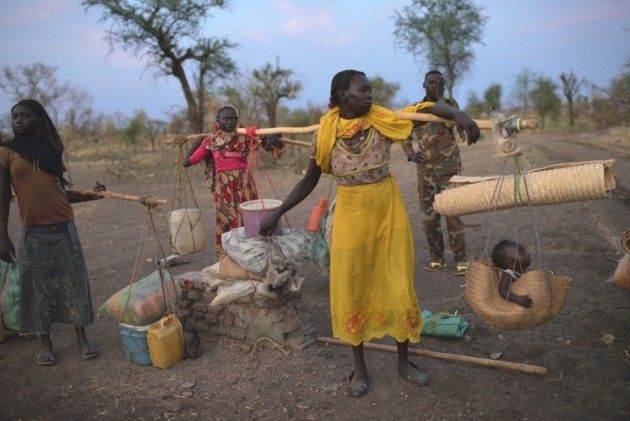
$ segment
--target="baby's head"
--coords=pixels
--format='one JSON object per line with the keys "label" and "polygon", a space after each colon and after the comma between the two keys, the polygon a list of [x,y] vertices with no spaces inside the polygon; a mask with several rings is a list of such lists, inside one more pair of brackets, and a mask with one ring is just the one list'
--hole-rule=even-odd
{"label": "baby's head", "polygon": [[531,263],[531,256],[527,251],[523,245],[509,240],[502,240],[494,246],[492,253],[492,258],[494,265],[501,269],[511,269],[521,273],[527,269]]}

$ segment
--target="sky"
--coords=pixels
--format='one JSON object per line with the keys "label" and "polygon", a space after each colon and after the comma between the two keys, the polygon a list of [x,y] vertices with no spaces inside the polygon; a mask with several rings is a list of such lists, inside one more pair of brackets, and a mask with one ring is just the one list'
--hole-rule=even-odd
{"label": "sky", "polygon": [[[370,77],[377,75],[401,85],[396,101],[402,104],[414,102],[422,97],[421,81],[430,65],[396,44],[394,36],[394,12],[410,4],[412,0],[230,0],[228,10],[213,9],[203,28],[202,35],[228,38],[239,45],[231,54],[243,73],[279,60],[281,67],[292,69],[304,87],[298,99],[282,103],[290,107],[327,104],[331,78],[338,71],[351,67],[363,71]],[[475,59],[471,72],[455,86],[454,95],[462,105],[471,90],[480,94],[491,84],[500,83],[504,89],[503,100],[507,103],[514,78],[524,67],[557,80],[561,72],[570,71],[600,86],[606,86],[630,59],[630,0],[475,0],[488,18],[483,35],[483,44],[474,44]],[[0,67],[39,62],[57,67],[58,79],[87,90],[94,98],[93,106],[98,112],[132,114],[134,110],[144,108],[152,118],[166,118],[170,112],[183,109],[185,103],[178,81],[172,77],[155,77],[145,60],[116,46],[112,50],[106,38],[109,23],[100,21],[101,11],[97,9],[84,10],[79,0],[0,0]],[[0,114],[8,112],[11,104],[6,95],[0,91]]]}

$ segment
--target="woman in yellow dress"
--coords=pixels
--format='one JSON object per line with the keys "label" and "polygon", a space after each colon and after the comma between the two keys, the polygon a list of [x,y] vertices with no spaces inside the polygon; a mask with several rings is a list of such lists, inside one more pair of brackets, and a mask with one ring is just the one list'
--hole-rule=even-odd
{"label": "woman in yellow dress", "polygon": [[372,104],[372,90],[365,73],[355,70],[345,70],[335,75],[332,81],[330,101],[332,109],[321,117],[314,153],[305,175],[274,214],[261,223],[260,235],[270,235],[283,214],[303,200],[316,186],[322,172],[331,173],[338,184],[330,250],[330,295],[333,336],[352,344],[355,366],[349,380],[348,393],[355,398],[368,393],[370,383],[363,352],[363,342],[390,334],[398,343],[398,372],[404,379],[421,386],[428,385],[428,376],[408,359],[408,343],[419,343],[422,320],[413,283],[415,263],[412,235],[406,209],[396,182],[389,170],[390,147],[393,142],[400,142],[408,138],[412,129],[412,122],[396,119],[392,111]]}

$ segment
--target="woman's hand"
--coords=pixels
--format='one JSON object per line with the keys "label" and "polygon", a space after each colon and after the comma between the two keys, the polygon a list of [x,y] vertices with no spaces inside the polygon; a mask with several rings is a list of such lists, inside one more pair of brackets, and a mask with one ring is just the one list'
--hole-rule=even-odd
{"label": "woman's hand", "polygon": [[281,215],[277,215],[275,212],[269,216],[262,220],[260,224],[259,235],[267,237],[271,236],[276,228],[279,219]]}
{"label": "woman's hand", "polygon": [[105,185],[100,183],[98,180],[97,180],[93,189],[94,192],[102,192],[107,190]]}
{"label": "woman's hand", "polygon": [[467,144],[470,145],[476,143],[480,136],[480,130],[476,123],[469,117],[463,112],[459,111],[454,114],[454,118],[457,126],[457,129],[460,135],[464,134],[464,138],[467,140]]}

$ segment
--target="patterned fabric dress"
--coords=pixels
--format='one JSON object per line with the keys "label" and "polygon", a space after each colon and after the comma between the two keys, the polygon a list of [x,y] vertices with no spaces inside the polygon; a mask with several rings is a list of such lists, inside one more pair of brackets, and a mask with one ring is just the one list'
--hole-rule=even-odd
{"label": "patterned fabric dress", "polygon": [[[212,135],[205,138],[200,147],[205,147],[212,155],[214,162],[214,169],[211,183],[208,179],[209,185],[213,190],[213,198],[215,210],[215,238],[217,255],[225,254],[221,242],[221,234],[242,226],[242,217],[239,210],[239,205],[246,201],[258,199],[257,190],[253,179],[248,169],[247,159],[252,147],[246,136],[232,132],[228,133],[218,130]],[[206,176],[210,176],[209,171],[206,170]],[[257,140],[252,143],[257,146]]]}
{"label": "patterned fabric dress", "polygon": [[330,160],[330,170],[338,184],[332,227],[330,279],[331,311],[333,335],[354,345],[387,335],[394,337],[398,341],[419,342],[422,323],[414,283],[414,270],[415,264],[412,234],[404,203],[394,177],[390,175],[388,163],[392,141],[371,127],[367,137],[362,143],[351,148],[339,137],[335,143]]}

